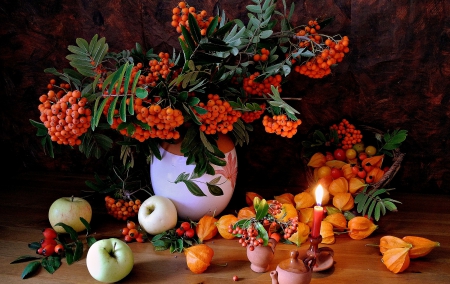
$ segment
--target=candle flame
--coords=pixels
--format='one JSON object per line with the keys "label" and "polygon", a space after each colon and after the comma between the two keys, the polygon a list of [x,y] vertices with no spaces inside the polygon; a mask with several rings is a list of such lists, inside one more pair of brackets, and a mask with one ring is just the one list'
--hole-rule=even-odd
{"label": "candle flame", "polygon": [[324,192],[323,188],[321,184],[319,184],[316,189],[315,192],[315,196],[317,205],[321,206],[324,193]]}

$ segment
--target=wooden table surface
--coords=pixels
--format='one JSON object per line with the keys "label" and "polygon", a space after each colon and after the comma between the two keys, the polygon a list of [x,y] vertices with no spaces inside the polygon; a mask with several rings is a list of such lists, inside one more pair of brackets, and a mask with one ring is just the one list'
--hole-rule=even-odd
{"label": "wooden table surface", "polygon": [[[394,192],[393,198],[402,202],[397,213],[390,212],[379,221],[379,229],[369,237],[363,240],[352,240],[346,235],[336,236],[336,243],[328,246],[335,250],[334,266],[326,271],[313,273],[312,283],[374,283],[378,284],[385,283],[450,283],[450,196]],[[1,192],[0,221],[0,283],[99,283],[90,276],[86,266],[86,250],[81,260],[69,266],[64,259],[60,268],[53,274],[41,269],[32,277],[25,280],[21,280],[21,274],[27,263],[9,264],[20,255],[34,255],[34,251],[28,249],[27,244],[42,239],[41,229],[49,226],[47,215],[49,207],[53,201],[62,196],[81,195],[81,191],[86,189],[84,181],[92,177],[73,175],[60,175],[52,176],[35,173],[24,173],[9,177],[9,181],[4,180]],[[269,273],[256,273],[251,270],[244,248],[240,247],[237,240],[226,240],[218,236],[206,242],[215,252],[211,265],[204,273],[196,275],[187,268],[184,254],[178,253],[172,254],[168,251],[155,252],[150,243],[129,243],[135,255],[135,264],[131,273],[119,283],[233,283],[232,276],[237,275],[240,283],[271,283]],[[410,235],[425,237],[442,244],[425,257],[413,260],[405,272],[398,274],[391,273],[381,261],[381,256],[377,247],[366,246],[366,244],[377,244],[383,235],[391,235],[399,237]],[[93,205],[94,213],[91,225],[97,239],[108,237],[120,237],[119,231],[125,223],[116,220],[106,214],[102,203],[98,200]],[[270,268],[274,270],[279,262],[289,257],[290,251],[295,249],[306,250],[309,246],[305,244],[298,248],[294,245],[278,244],[275,256]]]}

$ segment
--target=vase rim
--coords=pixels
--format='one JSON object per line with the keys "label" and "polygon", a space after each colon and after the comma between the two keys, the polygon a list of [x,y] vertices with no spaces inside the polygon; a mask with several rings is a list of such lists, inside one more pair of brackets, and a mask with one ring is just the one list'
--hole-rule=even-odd
{"label": "vase rim", "polygon": [[[222,134],[218,134],[217,146],[223,153],[227,153],[233,150],[234,148],[234,144],[232,140],[228,135]],[[181,151],[181,144],[182,140],[180,140],[176,143],[161,142],[161,147],[166,151],[172,154],[179,156],[184,156],[182,152]]]}

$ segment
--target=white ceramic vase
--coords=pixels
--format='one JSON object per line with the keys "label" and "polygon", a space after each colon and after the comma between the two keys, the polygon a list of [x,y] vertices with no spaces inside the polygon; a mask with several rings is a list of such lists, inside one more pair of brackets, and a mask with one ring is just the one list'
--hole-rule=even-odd
{"label": "white ceramic vase", "polygon": [[[151,183],[155,194],[169,198],[176,206],[178,215],[180,219],[197,221],[205,215],[217,216],[226,208],[233,194],[237,175],[237,159],[235,147],[231,139],[227,136],[220,136],[218,143],[219,150],[224,151],[226,164],[224,167],[212,165],[216,173],[214,176],[206,174],[199,178],[192,179],[204,194],[204,196],[197,196],[190,192],[184,182],[174,183],[182,172],[191,175],[194,169],[195,165],[186,165],[186,159],[179,151],[181,144],[164,144],[160,146],[161,160],[154,158],[150,166]],[[219,186],[224,194],[217,196],[211,193],[206,183],[212,183]],[[213,182],[215,178],[217,182]]]}

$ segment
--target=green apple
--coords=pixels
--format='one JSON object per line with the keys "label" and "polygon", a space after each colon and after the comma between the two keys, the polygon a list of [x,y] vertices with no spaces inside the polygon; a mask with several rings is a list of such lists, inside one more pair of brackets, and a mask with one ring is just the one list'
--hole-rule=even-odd
{"label": "green apple", "polygon": [[141,227],[148,233],[152,235],[156,235],[173,228],[176,226],[178,220],[176,207],[170,199],[166,197],[154,195],[144,201],[141,205],[139,209],[138,216],[138,220]]}
{"label": "green apple", "polygon": [[364,143],[362,142],[358,143],[356,143],[353,147],[354,151],[355,149],[357,153],[359,153],[364,152],[365,148]]}
{"label": "green apple", "polygon": [[51,205],[48,213],[48,217],[51,225],[56,232],[61,233],[66,233],[63,227],[59,226],[54,226],[58,223],[61,222],[73,228],[76,232],[80,232],[86,229],[84,225],[80,220],[80,217],[84,218],[87,222],[90,222],[92,217],[92,210],[91,206],[88,201],[82,198],[81,197],[70,197],[63,197],[56,200]]}
{"label": "green apple", "polygon": [[125,242],[115,238],[110,238],[108,239],[103,239],[96,242],[89,248],[86,259],[86,265],[91,276],[98,281],[108,283],[118,282],[127,276],[133,268],[134,264],[134,256],[132,250]]}

